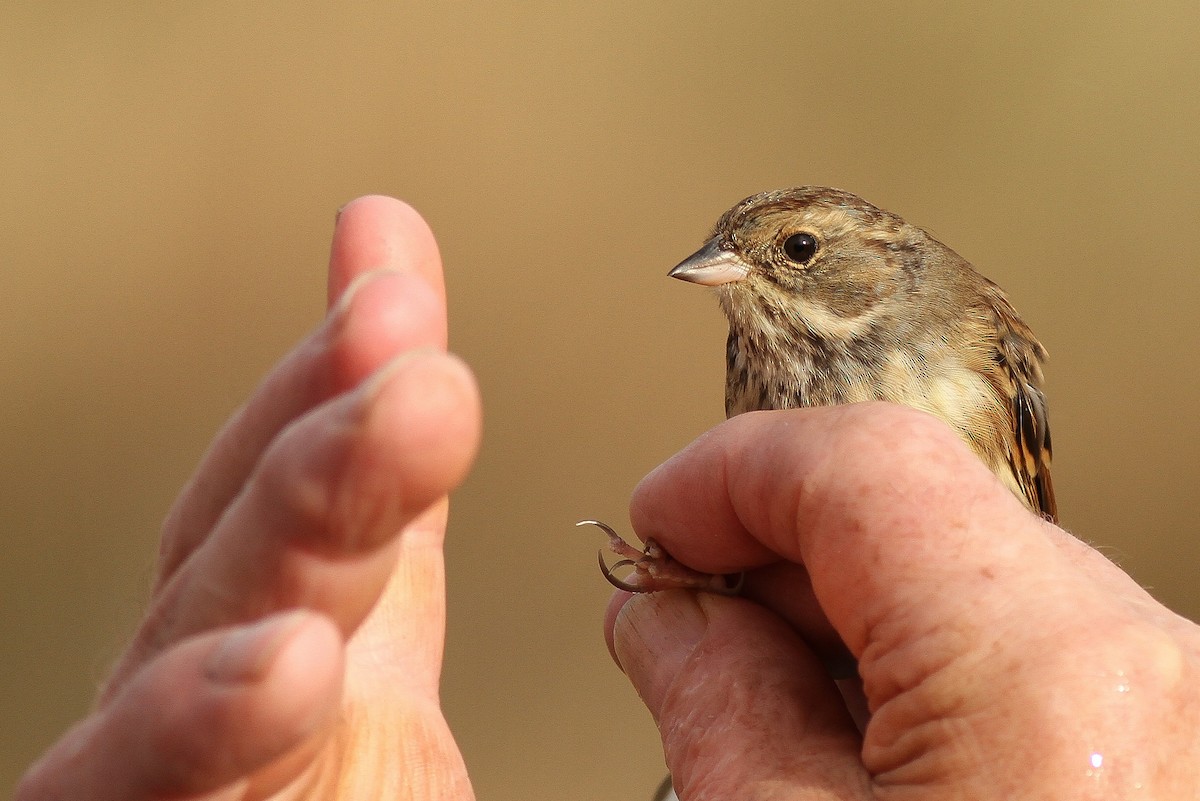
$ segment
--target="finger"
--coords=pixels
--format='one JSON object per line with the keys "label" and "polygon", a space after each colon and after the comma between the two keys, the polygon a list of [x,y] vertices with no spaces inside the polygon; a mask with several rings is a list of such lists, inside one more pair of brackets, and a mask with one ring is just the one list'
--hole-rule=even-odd
{"label": "finger", "polygon": [[[182,642],[146,666],[109,705],[76,727],[30,770],[17,793],[19,801],[183,799],[228,789],[211,799],[269,793],[294,777],[304,762],[287,758],[289,754],[308,751],[330,732],[337,718],[342,674],[342,641],[332,623],[310,612],[282,613],[242,628],[208,633]],[[277,761],[292,762],[291,775],[269,770]]]}
{"label": "finger", "polygon": [[[770,609],[787,621],[804,639],[806,644],[817,654],[831,677],[835,679],[850,679],[858,676],[856,661],[825,616],[813,594],[807,572],[802,565],[786,562],[780,562],[747,573],[740,595]],[[606,608],[603,625],[607,647],[613,659],[617,659],[612,634],[615,619],[631,594],[622,590],[615,590]]]}
{"label": "finger", "polygon": [[[1043,597],[1048,576],[1068,580],[1080,550],[1026,510],[947,427],[928,415],[881,403],[741,415],[713,430],[648,476],[635,492],[630,511],[639,536],[655,538],[677,557],[698,569],[729,573],[781,558],[805,565],[819,606],[847,645],[860,658],[870,631],[885,621],[903,618],[907,627],[923,632],[970,618],[973,625],[988,625],[977,613],[988,588],[1032,600]],[[779,585],[764,592],[785,595],[788,588]],[[1006,601],[993,608],[1012,610]]]}
{"label": "finger", "polygon": [[141,663],[171,643],[206,629],[242,622],[279,609],[300,606],[316,609],[337,622],[348,637],[379,598],[396,563],[396,536],[463,479],[477,449],[480,430],[479,399],[472,375],[461,361],[443,353],[424,351],[402,357],[353,393],[332,400],[289,426],[270,447],[247,484],[208,538],[161,591],[109,686],[114,688]]}
{"label": "finger", "polygon": [[[351,388],[402,351],[424,347],[445,347],[445,310],[440,281],[431,286],[425,273],[433,272],[430,264],[410,265],[404,258],[410,239],[424,240],[420,232],[399,227],[412,221],[399,220],[394,228],[376,232],[375,238],[390,242],[397,256],[381,271],[359,273],[355,283],[317,330],[278,364],[218,435],[164,522],[159,574],[161,585],[206,535],[238,492],[266,447],[284,426],[320,403]],[[354,208],[344,212],[339,227],[364,227]],[[355,256],[348,234],[342,236],[345,261]]]}
{"label": "finger", "polygon": [[[327,303],[332,307],[352,283],[365,272],[382,269],[395,270],[420,276],[434,290],[444,309],[445,301],[441,259],[433,234],[419,213],[403,202],[389,197],[374,195],[356,199],[345,205],[339,212],[332,243],[328,277]],[[445,329],[443,323],[442,344],[444,348]]]}
{"label": "finger", "polygon": [[613,637],[618,660],[658,724],[675,786],[683,798],[749,798],[811,797],[852,799],[870,797],[869,780],[860,758],[861,740],[836,688],[817,659],[778,617],[745,600],[708,594],[671,591],[629,598],[616,616]]}
{"label": "finger", "polygon": [[829,621],[813,590],[810,577],[804,566],[790,561],[782,561],[748,572],[744,582],[742,595],[772,610],[789,622],[819,656],[831,676],[840,679],[857,676],[857,662]]}

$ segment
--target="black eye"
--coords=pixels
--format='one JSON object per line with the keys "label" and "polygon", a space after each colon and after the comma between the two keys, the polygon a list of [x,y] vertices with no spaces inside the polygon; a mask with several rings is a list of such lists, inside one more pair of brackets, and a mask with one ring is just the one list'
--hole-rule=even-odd
{"label": "black eye", "polygon": [[807,233],[797,233],[788,237],[783,244],[784,253],[789,259],[802,265],[812,259],[816,252],[818,247],[816,238]]}

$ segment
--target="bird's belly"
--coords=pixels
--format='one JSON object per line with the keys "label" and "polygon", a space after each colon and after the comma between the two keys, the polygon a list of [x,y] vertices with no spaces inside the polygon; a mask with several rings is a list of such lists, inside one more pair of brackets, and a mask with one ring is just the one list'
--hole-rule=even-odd
{"label": "bird's belly", "polygon": [[927,363],[919,367],[907,358],[896,357],[869,368],[861,364],[850,363],[809,367],[801,371],[730,370],[727,376],[726,409],[728,417],[750,411],[882,401],[908,406],[931,414],[946,422],[998,475],[1007,472],[1002,437],[996,426],[997,421],[1008,421],[1011,413],[994,384],[978,371],[956,360],[933,367]]}

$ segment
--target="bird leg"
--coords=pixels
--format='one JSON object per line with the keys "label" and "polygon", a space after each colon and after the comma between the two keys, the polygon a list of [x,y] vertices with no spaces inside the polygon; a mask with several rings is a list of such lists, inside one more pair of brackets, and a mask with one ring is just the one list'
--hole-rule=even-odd
{"label": "bird leg", "polygon": [[[621,558],[611,566],[606,564],[602,550],[598,552],[599,565],[603,576],[613,587],[632,593],[641,593],[672,589],[687,589],[707,591],[725,595],[737,595],[742,587],[744,574],[734,576],[703,573],[687,567],[676,560],[652,539],[648,539],[643,550],[639,550],[622,539],[610,526],[596,520],[582,520],[576,526],[593,525],[601,529],[608,537],[608,549]],[[626,566],[634,568],[625,578],[619,578],[611,571]]]}

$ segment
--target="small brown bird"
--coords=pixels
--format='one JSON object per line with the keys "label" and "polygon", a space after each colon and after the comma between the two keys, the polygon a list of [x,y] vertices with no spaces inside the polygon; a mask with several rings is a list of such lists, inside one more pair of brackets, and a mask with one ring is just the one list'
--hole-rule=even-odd
{"label": "small brown bird", "polygon": [[[742,200],[721,217],[705,245],[670,271],[672,277],[715,288],[729,325],[725,404],[728,417],[748,411],[883,400],[927,411],[949,424],[987,465],[1031,510],[1056,522],[1057,512],[1049,470],[1051,447],[1041,365],[1047,354],[999,287],[975,271],[965,259],[920,228],[845,191],[822,187],[802,187],[761,193]],[[604,525],[611,547],[636,569],[627,581],[605,576],[624,589],[638,591],[684,586],[732,592],[725,581],[694,573],[675,563],[652,542],[639,553]]]}

